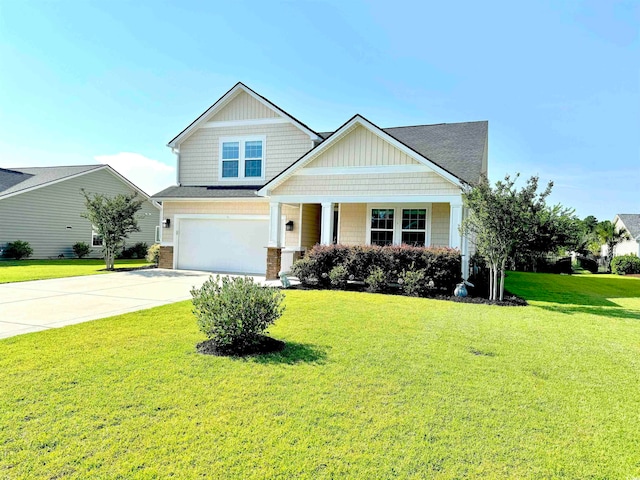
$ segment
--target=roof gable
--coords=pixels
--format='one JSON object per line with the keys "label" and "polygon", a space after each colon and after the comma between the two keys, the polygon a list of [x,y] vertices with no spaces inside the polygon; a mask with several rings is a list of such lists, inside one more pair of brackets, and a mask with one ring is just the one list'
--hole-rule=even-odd
{"label": "roof gable", "polygon": [[[293,124],[308,135],[314,140],[321,140],[317,133],[291,115],[281,109],[264,97],[258,94],[239,81],[235,86],[226,93],[187,127],[168,143],[169,147],[175,148],[206,122],[212,120],[229,122],[247,120],[267,121],[271,119],[276,120],[280,118]],[[237,98],[239,103],[244,104],[244,108],[233,108],[229,105]]]}
{"label": "roof gable", "polygon": [[385,144],[398,150],[408,158],[414,160],[415,164],[425,166],[440,176],[457,186],[462,186],[460,179],[411,148],[398,140],[363,117],[357,114],[344,124],[335,132],[329,136],[326,140],[303,156],[297,161],[274,178],[259,190],[258,194],[265,196],[272,190],[280,185],[297,172],[308,166],[335,145],[341,142],[360,126],[382,140]]}
{"label": "roof gable", "polygon": [[640,214],[618,214],[617,216],[625,228],[629,233],[634,240],[640,240]]}
{"label": "roof gable", "polygon": [[151,201],[157,208],[157,204],[143,191],[107,164],[99,164],[95,165],[64,166],[50,167],[39,167],[13,168],[9,170],[0,169],[0,179],[4,176],[7,171],[23,175],[27,178],[2,191],[0,183],[0,200],[31,191],[101,170],[106,170],[139,194],[146,200]]}

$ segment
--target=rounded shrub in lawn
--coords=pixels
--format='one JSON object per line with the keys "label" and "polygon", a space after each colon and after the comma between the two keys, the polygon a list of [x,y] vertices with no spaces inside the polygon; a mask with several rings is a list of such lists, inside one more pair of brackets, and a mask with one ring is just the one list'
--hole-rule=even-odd
{"label": "rounded shrub in lawn", "polygon": [[91,253],[91,248],[87,243],[83,242],[78,242],[74,244],[72,248],[76,256],[80,259],[81,259]]}
{"label": "rounded shrub in lawn", "polygon": [[267,329],[271,325],[282,315],[284,308],[282,304],[285,295],[276,289],[259,285],[249,277],[211,277],[198,289],[191,289],[192,301],[199,328],[210,340],[198,344],[198,352],[220,355],[245,355],[278,351],[284,349],[284,342],[275,340],[264,335]]}

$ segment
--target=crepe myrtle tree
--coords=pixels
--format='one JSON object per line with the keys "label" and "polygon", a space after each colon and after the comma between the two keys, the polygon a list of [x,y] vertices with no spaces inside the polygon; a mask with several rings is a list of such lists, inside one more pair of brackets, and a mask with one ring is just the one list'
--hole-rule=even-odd
{"label": "crepe myrtle tree", "polygon": [[489,281],[489,300],[503,300],[505,271],[508,260],[512,260],[518,248],[529,248],[539,231],[540,220],[546,208],[545,199],[550,193],[553,185],[550,181],[543,193],[538,193],[538,176],[531,177],[520,191],[514,186],[520,174],[516,174],[513,178],[507,174],[503,180],[496,182],[493,187],[485,176],[476,184],[465,187],[462,197],[463,202],[469,213],[463,221],[460,228],[462,233],[474,239],[478,253],[485,259],[490,270]]}
{"label": "crepe myrtle tree", "polygon": [[123,245],[126,238],[131,233],[140,231],[137,219],[137,213],[142,207],[144,200],[138,198],[137,193],[129,194],[121,194],[111,197],[99,193],[91,194],[82,189],[81,191],[85,199],[86,212],[80,215],[90,221],[97,234],[101,236],[103,243],[102,249],[107,270],[113,270],[116,253]]}

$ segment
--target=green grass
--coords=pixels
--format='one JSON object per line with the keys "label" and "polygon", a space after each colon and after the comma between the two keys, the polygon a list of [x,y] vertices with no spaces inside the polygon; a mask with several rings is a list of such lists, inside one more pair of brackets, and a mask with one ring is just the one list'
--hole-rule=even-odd
{"label": "green grass", "polygon": [[[56,259],[52,260],[0,260],[0,283],[20,282],[25,281],[81,276],[108,273],[110,272],[104,271],[105,265],[104,260],[100,259]],[[131,268],[151,265],[146,260],[132,259],[124,259],[115,261],[115,268]]]}
{"label": "green grass", "polygon": [[[288,343],[283,353],[246,359],[208,357],[195,353],[195,344],[202,340],[187,302],[0,341],[0,478],[294,478],[635,478],[640,474],[640,280],[595,276],[590,284],[583,278],[510,273],[507,288],[532,300],[532,307],[498,307],[362,293],[322,291],[287,291],[287,312],[271,330],[271,335]],[[576,307],[625,312],[624,316],[576,310]]]}

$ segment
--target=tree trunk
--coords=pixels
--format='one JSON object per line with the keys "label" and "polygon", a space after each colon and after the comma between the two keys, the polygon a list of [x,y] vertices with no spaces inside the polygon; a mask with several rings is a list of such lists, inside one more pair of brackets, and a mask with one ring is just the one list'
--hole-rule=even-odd
{"label": "tree trunk", "polygon": [[488,296],[489,300],[492,300],[493,292],[493,268],[491,263],[489,266],[490,273],[489,274],[489,287]]}
{"label": "tree trunk", "polygon": [[506,258],[502,260],[500,271],[501,276],[500,283],[500,301],[503,301],[504,297],[504,290],[505,270]]}

